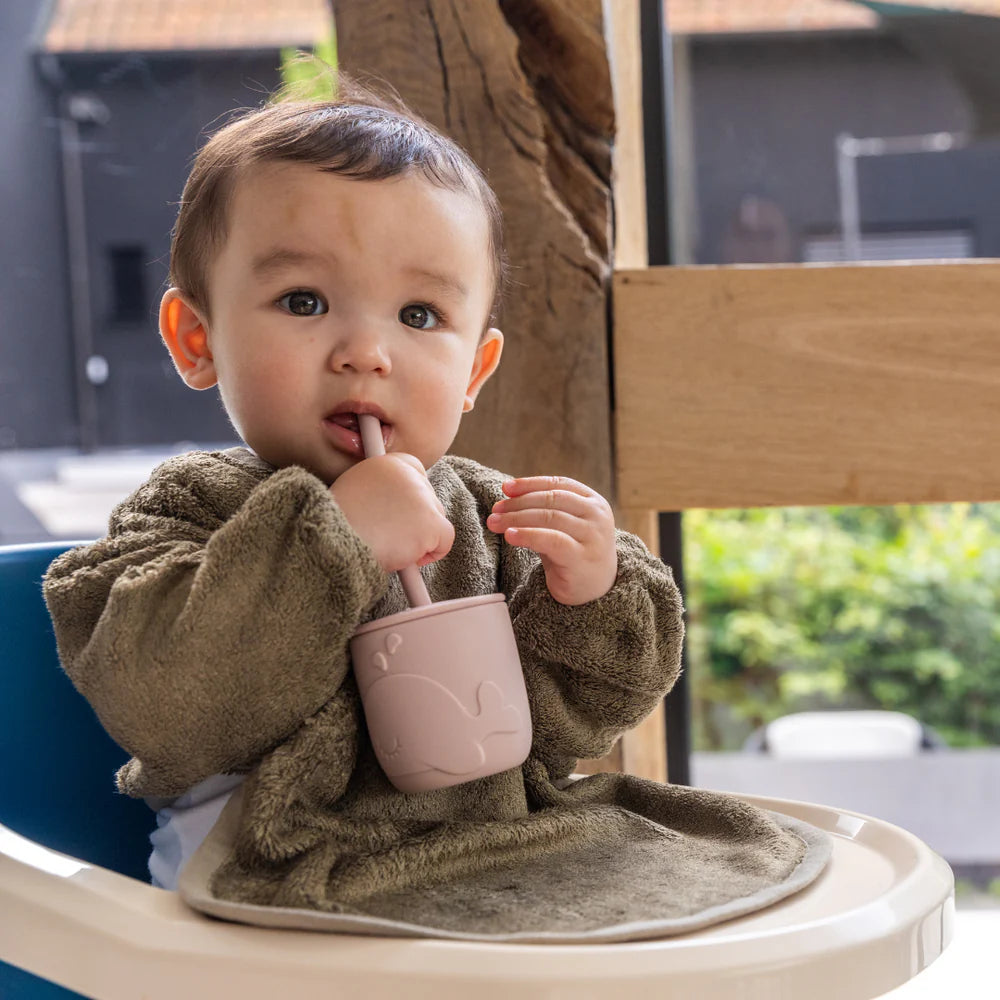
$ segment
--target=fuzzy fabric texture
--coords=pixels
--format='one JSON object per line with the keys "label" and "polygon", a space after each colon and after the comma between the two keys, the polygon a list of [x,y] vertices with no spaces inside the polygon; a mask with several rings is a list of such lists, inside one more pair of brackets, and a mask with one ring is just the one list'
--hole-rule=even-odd
{"label": "fuzzy fabric texture", "polygon": [[522,767],[450,788],[408,795],[395,790],[376,763],[350,667],[349,640],[358,625],[405,609],[401,584],[385,574],[318,478],[298,467],[275,470],[245,449],[182,455],[159,466],[148,482],[114,510],[106,538],[58,557],[43,584],[64,668],[114,739],[133,757],[116,775],[120,791],[136,796],[173,798],[214,773],[248,773],[224,858],[205,879],[204,895],[248,908],[276,907],[399,920],[407,916],[429,930],[510,935],[569,927],[575,934],[641,919],[704,915],[749,898],[766,903],[788,893],[807,850],[803,838],[736,798],[665,786],[622,775],[599,775],[560,789],[578,758],[597,757],[656,707],[679,673],[683,629],[681,600],[669,569],[631,534],[617,533],[619,577],[609,594],[584,606],[566,607],[550,598],[537,554],[505,543],[484,525],[505,477],[468,459],[446,456],[429,470],[430,480],[457,532],[449,556],[421,570],[434,601],[502,591],[507,597],[531,706],[534,741]]}

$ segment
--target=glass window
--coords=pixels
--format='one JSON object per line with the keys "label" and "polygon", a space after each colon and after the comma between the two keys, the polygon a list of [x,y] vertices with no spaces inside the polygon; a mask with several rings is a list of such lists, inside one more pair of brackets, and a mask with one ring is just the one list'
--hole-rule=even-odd
{"label": "glass window", "polygon": [[[801,508],[685,512],[685,574],[688,590],[694,784],[826,802],[889,818],[921,836],[952,863],[966,898],[1000,907],[1000,809],[991,790],[1000,785],[1000,504],[956,504],[944,506]],[[855,261],[908,261],[1000,256],[1000,127],[991,108],[1000,107],[1000,71],[979,72],[984,32],[1000,45],[1000,3],[952,4],[945,14],[918,0],[901,17],[881,16],[865,5],[833,2],[749,4],[667,0],[667,16],[673,36],[674,104],[671,139],[672,235],[675,264],[838,264]],[[793,756],[825,756],[823,768],[810,768],[810,787],[795,785]],[[813,712],[798,730],[783,720]]]}

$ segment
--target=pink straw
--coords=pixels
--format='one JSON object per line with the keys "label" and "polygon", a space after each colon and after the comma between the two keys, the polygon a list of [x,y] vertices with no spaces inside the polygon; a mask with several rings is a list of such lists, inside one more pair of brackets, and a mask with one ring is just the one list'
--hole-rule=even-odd
{"label": "pink straw", "polygon": [[[385,451],[380,420],[373,414],[357,414],[365,457],[374,457],[384,455]],[[428,605],[432,603],[425,584],[416,565],[412,565],[399,570],[399,576],[408,602],[411,607]]]}

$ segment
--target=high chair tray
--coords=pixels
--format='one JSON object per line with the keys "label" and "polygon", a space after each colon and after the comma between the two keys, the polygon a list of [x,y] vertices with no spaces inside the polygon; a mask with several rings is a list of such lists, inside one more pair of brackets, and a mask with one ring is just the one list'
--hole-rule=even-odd
{"label": "high chair tray", "polygon": [[827,869],[809,888],[763,911],[687,935],[655,941],[592,945],[521,945],[352,936],[262,929],[217,921],[188,909],[177,895],[41,848],[0,825],[0,959],[99,1000],[177,1000],[238,996],[243,1000],[314,1000],[399,1000],[405,998],[500,1000],[538,998],[600,1000],[632,993],[679,1000],[751,1000],[869,1000],[897,987],[931,963],[952,938],[954,881],[948,865],[916,837],[884,821],[821,805],[741,795],[758,806],[804,820],[832,834],[833,854]]}

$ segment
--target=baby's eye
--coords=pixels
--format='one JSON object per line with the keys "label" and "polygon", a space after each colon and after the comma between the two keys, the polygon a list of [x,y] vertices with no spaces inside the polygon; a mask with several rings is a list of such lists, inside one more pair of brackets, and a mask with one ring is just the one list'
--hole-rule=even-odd
{"label": "baby's eye", "polygon": [[402,323],[416,329],[431,329],[438,325],[441,319],[437,311],[428,305],[414,304],[405,305],[399,312],[399,318]]}
{"label": "baby's eye", "polygon": [[328,310],[327,304],[321,297],[311,291],[303,290],[296,290],[285,295],[277,300],[279,306],[291,314],[299,316],[313,316],[325,314]]}

